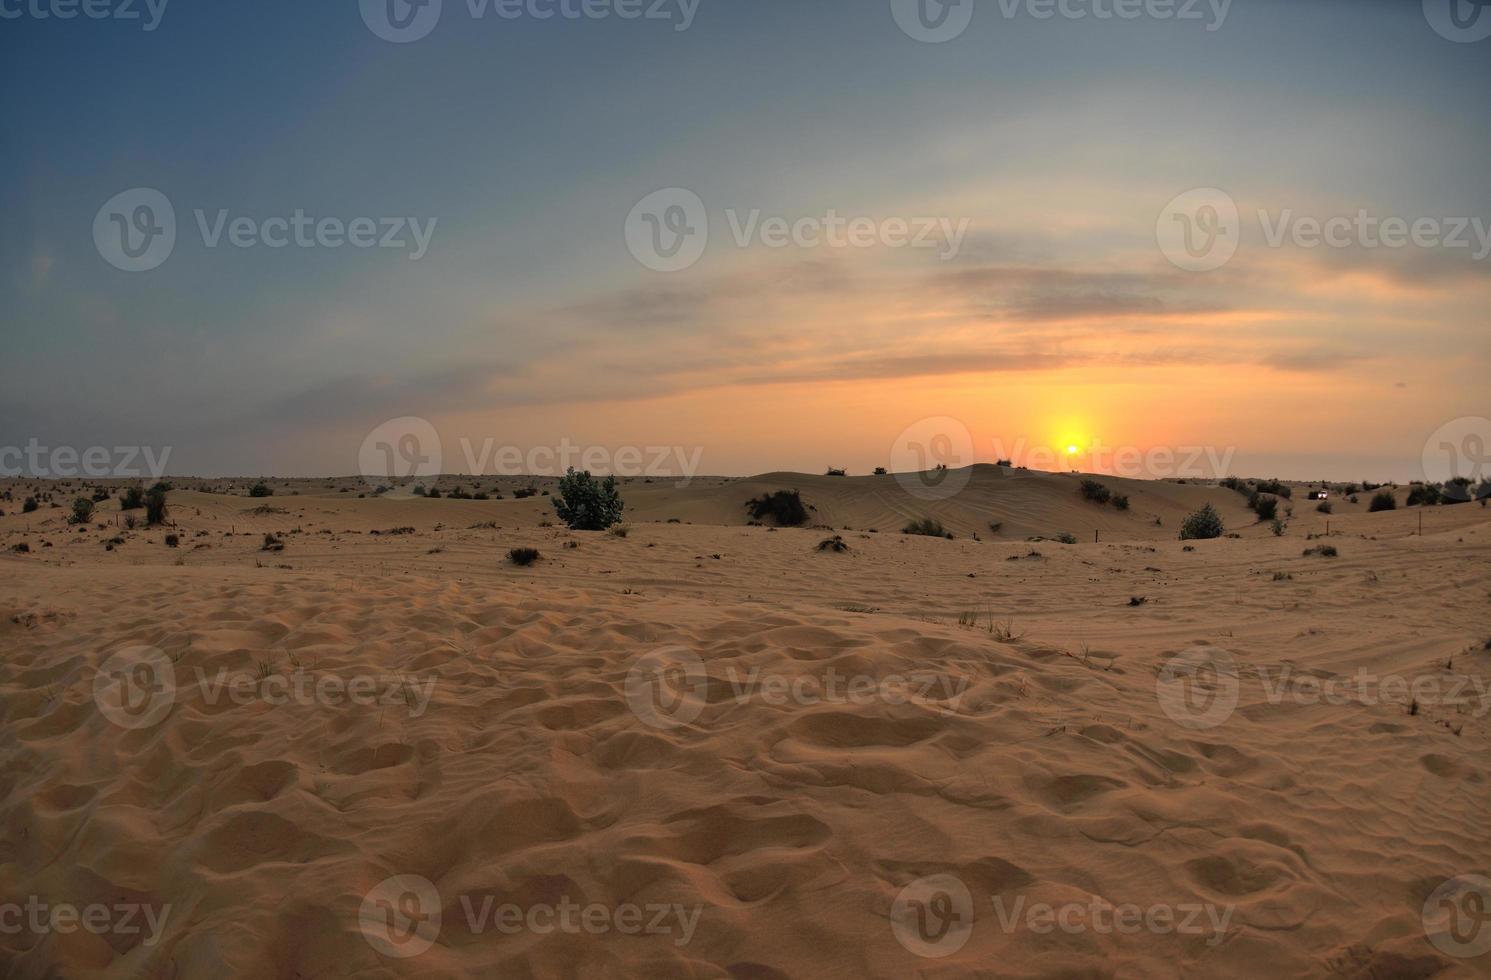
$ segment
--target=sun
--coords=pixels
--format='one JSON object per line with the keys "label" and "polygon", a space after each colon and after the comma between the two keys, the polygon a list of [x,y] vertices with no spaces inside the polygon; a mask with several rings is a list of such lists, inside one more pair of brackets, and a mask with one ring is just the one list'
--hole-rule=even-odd
{"label": "sun", "polygon": [[1068,445],[1066,448],[1066,454],[1069,456],[1075,456],[1080,452],[1079,447],[1075,445]]}

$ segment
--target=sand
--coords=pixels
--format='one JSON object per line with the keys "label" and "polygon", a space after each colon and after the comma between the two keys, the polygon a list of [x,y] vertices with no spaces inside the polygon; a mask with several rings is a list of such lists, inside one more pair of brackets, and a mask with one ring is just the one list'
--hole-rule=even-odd
{"label": "sand", "polygon": [[[1278,538],[1224,487],[1102,479],[1133,502],[1128,513],[1082,501],[1077,477],[977,467],[950,500],[920,501],[892,478],[784,475],[626,484],[626,537],[558,528],[549,498],[511,499],[514,486],[552,489],[554,480],[486,479],[506,500],[359,498],[359,480],[273,481],[274,498],[241,497],[248,481],[176,481],[169,529],[117,528],[117,501],[99,504],[104,530],[68,528],[63,508],[21,515],[17,481],[0,526],[0,903],[103,908],[98,927],[0,929],[0,974],[9,977],[1028,977],[1491,976],[1491,951],[1472,956],[1478,932],[1450,934],[1435,892],[1448,880],[1490,874],[1491,512],[1468,505],[1414,509],[1375,514],[1341,499],[1328,519],[1296,489],[1289,529]],[[747,527],[744,501],[783,486],[801,488],[816,528]],[[165,663],[175,686],[121,712],[110,669]],[[1182,517],[1210,500],[1240,537],[1185,543],[1175,537]],[[1177,700],[1178,668],[1201,660],[1208,699]],[[954,540],[898,534],[910,517],[939,518]],[[505,559],[519,545],[543,554],[528,568]],[[1328,542],[1338,557],[1302,554]],[[848,550],[818,550],[836,534]]]}

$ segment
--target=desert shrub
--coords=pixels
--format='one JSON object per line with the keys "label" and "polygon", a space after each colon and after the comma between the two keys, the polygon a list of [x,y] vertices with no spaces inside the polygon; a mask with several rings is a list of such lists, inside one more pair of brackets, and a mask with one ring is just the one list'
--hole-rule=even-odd
{"label": "desert shrub", "polygon": [[75,525],[87,523],[92,518],[95,508],[95,503],[88,497],[79,497],[74,500],[70,523]]}
{"label": "desert shrub", "polygon": [[1001,532],[1003,526],[1002,522],[994,522],[990,521],[989,526],[991,532],[997,534]]}
{"label": "desert shrub", "polygon": [[1288,499],[1292,497],[1292,488],[1276,479],[1270,479],[1256,483],[1256,488],[1259,493],[1268,494]]}
{"label": "desert shrub", "polygon": [[527,499],[538,495],[538,489],[531,487],[527,488],[521,488],[514,490],[513,495],[515,499]]}
{"label": "desert shrub", "polygon": [[1061,543],[1067,545],[1073,545],[1077,544],[1077,538],[1072,534],[1068,532],[1063,532],[1058,534],[1056,539]]}
{"label": "desert shrub", "polygon": [[1308,548],[1303,551],[1303,557],[1317,556],[1332,558],[1338,557],[1338,550],[1332,545],[1320,545],[1314,547]]}
{"label": "desert shrub", "polygon": [[36,498],[29,496],[24,500],[22,510],[23,514],[28,514],[34,512],[39,509],[39,504]]}
{"label": "desert shrub", "polygon": [[425,495],[427,499],[442,499],[442,492],[436,487],[432,487],[427,490]]}
{"label": "desert shrub", "polygon": [[447,494],[449,499],[472,499],[471,494],[466,491],[461,486],[457,486]]}
{"label": "desert shrub", "polygon": [[1285,532],[1287,526],[1283,520],[1276,518],[1272,520],[1271,527],[1272,533],[1277,537],[1281,537]]}
{"label": "desert shrub", "polygon": [[850,549],[841,536],[836,535],[820,542],[816,550],[821,551],[846,552]]}
{"label": "desert shrub", "polygon": [[769,516],[780,526],[799,526],[807,521],[808,513],[797,490],[779,490],[770,494],[766,494],[745,503],[753,519],[760,520]]}
{"label": "desert shrub", "polygon": [[1121,511],[1128,511],[1130,508],[1130,498],[1126,495],[1119,495],[1115,494],[1112,499],[1114,506]]}
{"label": "desert shrub", "polygon": [[164,524],[168,516],[167,491],[158,485],[151,488],[145,499],[146,516],[148,525],[153,526]]}
{"label": "desert shrub", "polygon": [[1180,540],[1214,539],[1220,537],[1226,532],[1222,519],[1209,502],[1200,510],[1188,516],[1183,523],[1180,533]]}
{"label": "desert shrub", "polygon": [[1333,506],[1329,500],[1326,500],[1319,503],[1316,508],[1317,512],[1329,515],[1333,513]]}
{"label": "desert shrub", "polygon": [[133,514],[125,516],[124,521],[124,525],[126,529],[133,530],[138,526],[138,520]]}
{"label": "desert shrub", "polygon": [[1097,481],[1089,479],[1081,480],[1080,491],[1083,498],[1088,501],[1106,505],[1112,498],[1111,490]]}
{"label": "desert shrub", "polygon": [[285,550],[283,542],[272,533],[265,533],[262,546],[260,551],[271,551],[276,552]]}
{"label": "desert shrub", "polygon": [[144,507],[144,490],[139,487],[129,487],[120,498],[120,510],[125,511],[140,509]]}
{"label": "desert shrub", "polygon": [[1397,506],[1394,496],[1390,491],[1381,491],[1374,496],[1369,505],[1369,512],[1374,512],[1395,510]]}
{"label": "desert shrub", "polygon": [[1008,468],[1012,468],[1013,466],[1012,460],[1008,459],[1000,459],[995,462],[997,466]]}
{"label": "desert shrub", "polygon": [[261,498],[273,496],[274,491],[261,480],[252,486],[247,495],[252,498]]}
{"label": "desert shrub", "polygon": [[164,541],[165,545],[170,548],[177,548],[179,545],[179,536],[175,534],[169,534],[165,536]]}
{"label": "desert shrub", "polygon": [[876,467],[873,472],[877,476],[882,476],[887,475],[888,471],[885,467]]}
{"label": "desert shrub", "polygon": [[31,551],[29,544],[30,543],[23,542],[13,545],[11,551],[20,554],[29,554]]}
{"label": "desert shrub", "polygon": [[1371,492],[1379,489],[1383,485],[1366,480],[1361,481],[1361,490],[1364,492]]}
{"label": "desert shrub", "polygon": [[422,484],[417,484],[412,491],[412,495],[419,497],[424,497],[427,493],[426,487]]}
{"label": "desert shrub", "polygon": [[834,477],[842,477],[846,476],[846,470],[841,468],[828,467],[826,473],[827,476]]}
{"label": "desert shrub", "polygon": [[525,567],[531,565],[541,557],[540,551],[530,547],[519,547],[511,549],[508,553],[508,558],[513,564]]}
{"label": "desert shrub", "polygon": [[1260,521],[1272,521],[1276,519],[1278,508],[1278,498],[1260,494],[1251,500],[1250,504],[1258,516]]}
{"label": "desert shrub", "polygon": [[1411,487],[1406,502],[1406,506],[1428,506],[1440,504],[1442,497],[1442,490],[1435,484],[1420,484]]}
{"label": "desert shrub", "polygon": [[903,528],[902,533],[907,534],[950,538],[953,536],[947,532],[939,522],[931,518],[921,518],[910,522]]}
{"label": "desert shrub", "polygon": [[619,523],[625,504],[618,493],[615,476],[608,476],[602,481],[595,480],[588,471],[578,472],[571,466],[559,484],[559,497],[553,500],[557,515],[571,530],[603,531]]}
{"label": "desert shrub", "polygon": [[95,503],[101,503],[110,499],[110,491],[104,487],[95,488],[92,498]]}

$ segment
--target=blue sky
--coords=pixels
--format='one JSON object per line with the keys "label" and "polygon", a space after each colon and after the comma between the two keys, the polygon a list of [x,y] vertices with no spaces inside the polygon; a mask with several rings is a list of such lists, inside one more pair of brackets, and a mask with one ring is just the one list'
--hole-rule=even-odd
{"label": "blue sky", "polygon": [[[1233,2],[1215,31],[1203,21],[1037,19],[1025,5],[977,0],[968,30],[946,44],[919,43],[898,28],[888,2],[699,2],[693,21],[474,17],[466,0],[446,0],[430,35],[402,45],[376,37],[353,2],[169,3],[151,32],[140,21],[37,18],[35,0],[6,0],[0,26],[0,77],[8,94],[0,130],[5,388],[0,394],[0,444],[172,445],[175,473],[351,473],[363,434],[396,415],[426,416],[449,438],[702,445],[706,472],[879,465],[898,432],[925,416],[956,416],[979,437],[1050,439],[1063,424],[1109,444],[1213,444],[1239,448],[1239,469],[1292,476],[1409,477],[1425,438],[1444,421],[1485,413],[1487,267],[1470,249],[1268,248],[1252,213],[1491,219],[1485,98],[1491,87],[1491,40],[1457,44],[1434,32],[1420,2]],[[969,228],[954,259],[906,249],[736,246],[728,232],[728,210],[785,216],[944,217]],[[428,249],[205,247],[194,213],[212,217],[412,218],[435,226]],[[1205,274],[1177,270],[1156,245],[1155,220],[1173,197],[1198,186],[1225,189],[1244,213],[1238,258]],[[628,250],[623,227],[639,198],[668,186],[694,191],[710,214],[710,244],[696,265],[670,274],[645,267]],[[179,239],[167,262],[145,273],[117,270],[95,248],[93,219],[110,197],[140,186],[161,191],[176,209]]]}

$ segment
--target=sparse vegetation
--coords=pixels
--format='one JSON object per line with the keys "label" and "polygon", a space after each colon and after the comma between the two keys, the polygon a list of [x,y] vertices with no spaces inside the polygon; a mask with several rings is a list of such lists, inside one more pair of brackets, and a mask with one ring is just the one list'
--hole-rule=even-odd
{"label": "sparse vegetation", "polygon": [[35,512],[39,507],[39,503],[35,497],[27,496],[24,501],[22,508],[22,513],[27,514]]}
{"label": "sparse vegetation", "polygon": [[279,552],[284,550],[284,545],[282,541],[272,533],[265,533],[261,550],[267,552]]}
{"label": "sparse vegetation", "polygon": [[1271,530],[1275,537],[1282,537],[1288,527],[1282,519],[1274,518],[1271,523]]}
{"label": "sparse vegetation", "polygon": [[951,533],[946,531],[938,520],[928,517],[910,521],[902,530],[902,534],[941,537],[951,540],[955,536]]}
{"label": "sparse vegetation", "polygon": [[1335,546],[1331,545],[1319,545],[1303,550],[1303,557],[1317,556],[1322,557],[1333,558],[1338,557],[1338,552]]}
{"label": "sparse vegetation", "polygon": [[1085,500],[1102,505],[1107,504],[1112,498],[1112,493],[1106,486],[1097,481],[1089,479],[1083,479],[1080,485],[1080,493]]}
{"label": "sparse vegetation", "polygon": [[1181,540],[1203,540],[1220,538],[1225,532],[1225,526],[1220,516],[1209,502],[1200,510],[1188,516],[1183,523],[1180,533]]}
{"label": "sparse vegetation", "polygon": [[507,556],[512,563],[518,566],[525,567],[531,565],[541,557],[540,551],[530,547],[518,547],[510,550]]}
{"label": "sparse vegetation", "polygon": [[90,498],[84,497],[75,498],[69,523],[75,525],[86,524],[91,520],[95,509],[95,504]]}
{"label": "sparse vegetation", "polygon": [[1121,511],[1128,511],[1130,508],[1130,498],[1126,495],[1119,495],[1115,494],[1112,499],[1114,506]]}
{"label": "sparse vegetation", "polygon": [[1074,545],[1078,543],[1075,535],[1069,532],[1063,532],[1057,535],[1056,540],[1065,545]]}
{"label": "sparse vegetation", "polygon": [[1441,488],[1435,484],[1418,484],[1411,487],[1406,502],[1406,506],[1432,506],[1441,503],[1443,496]]}
{"label": "sparse vegetation", "polygon": [[168,517],[167,492],[163,485],[159,484],[149,490],[145,497],[146,523],[150,526],[157,526],[165,523]]}
{"label": "sparse vegetation", "polygon": [[1276,497],[1255,494],[1250,498],[1249,505],[1258,516],[1260,521],[1272,521],[1276,519],[1278,510],[1278,501]]}
{"label": "sparse vegetation", "polygon": [[800,526],[808,520],[808,513],[797,490],[779,490],[748,501],[746,505],[753,519],[760,520],[769,516],[780,526]]}
{"label": "sparse vegetation", "polygon": [[1333,504],[1328,500],[1324,500],[1319,503],[1316,508],[1317,512],[1328,515],[1333,513]]}
{"label": "sparse vegetation", "polygon": [[273,496],[274,490],[261,480],[253,485],[248,492],[248,496],[252,498],[263,498]]}
{"label": "sparse vegetation", "polygon": [[847,473],[846,469],[840,468],[828,467],[827,470],[826,475],[830,477],[845,477]]}
{"label": "sparse vegetation", "polygon": [[840,535],[836,535],[820,542],[817,548],[818,551],[831,551],[840,553],[849,551],[849,547]]}
{"label": "sparse vegetation", "polygon": [[883,467],[876,467],[873,472],[877,476],[883,476],[888,474],[887,468]]}
{"label": "sparse vegetation", "polygon": [[592,531],[604,531],[621,521],[624,504],[619,494],[615,477],[609,475],[602,481],[596,481],[588,471],[577,471],[572,466],[560,481],[559,490],[560,496],[553,501],[558,516],[571,530]]}
{"label": "sparse vegetation", "polygon": [[124,512],[144,508],[144,490],[139,487],[128,487],[120,499],[120,509]]}
{"label": "sparse vegetation", "polygon": [[1369,512],[1391,511],[1397,508],[1396,500],[1390,491],[1382,491],[1375,494],[1369,505]]}

